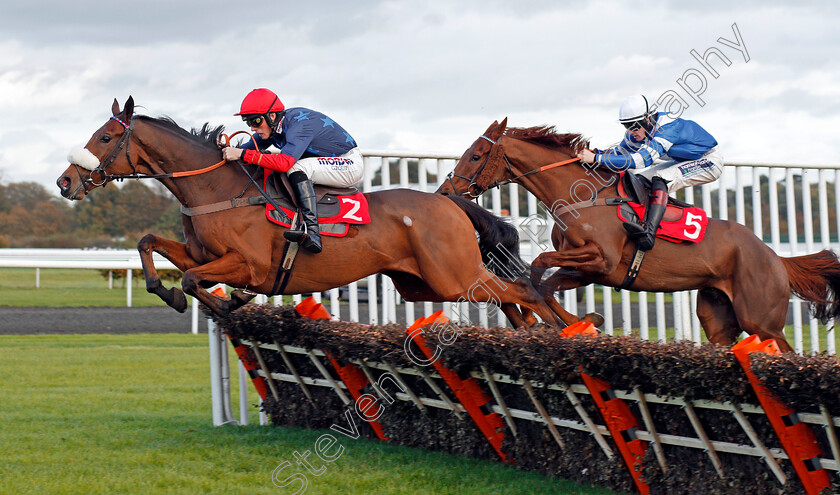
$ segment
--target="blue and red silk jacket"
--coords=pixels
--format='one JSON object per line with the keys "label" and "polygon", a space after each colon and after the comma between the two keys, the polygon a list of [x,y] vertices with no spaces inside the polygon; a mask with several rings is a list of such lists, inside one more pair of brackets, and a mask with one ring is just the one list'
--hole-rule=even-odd
{"label": "blue and red silk jacket", "polygon": [[[313,157],[332,157],[341,156],[357,146],[356,141],[338,124],[322,113],[302,107],[288,108],[280,124],[279,133],[276,129],[267,139],[263,139],[257,134],[253,134],[254,140],[248,141],[241,146],[246,150],[242,160],[274,171],[287,172],[298,159]],[[272,145],[281,151],[275,154],[262,153]]]}

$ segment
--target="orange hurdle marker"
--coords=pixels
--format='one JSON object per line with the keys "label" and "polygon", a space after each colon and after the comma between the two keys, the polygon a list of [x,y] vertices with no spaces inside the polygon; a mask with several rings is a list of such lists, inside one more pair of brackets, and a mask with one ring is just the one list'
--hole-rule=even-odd
{"label": "orange hurdle marker", "polygon": [[[650,488],[643,479],[641,473],[641,464],[647,448],[647,443],[639,439],[636,434],[639,428],[639,423],[626,402],[616,396],[611,385],[607,381],[581,372],[580,374],[591,396],[602,415],[608,429],[625,462],[632,477],[640,493],[648,495]],[[565,328],[561,334],[566,337],[571,337],[577,335],[590,336],[596,336],[597,332],[591,323],[580,321]]]}
{"label": "orange hurdle marker", "polygon": [[[327,357],[354,400],[354,404],[361,407],[362,399],[368,393],[362,392],[365,388],[370,386],[370,382],[362,370],[356,365],[352,363],[342,364],[342,359],[324,350]],[[314,298],[310,296],[294,307],[302,317],[316,320],[321,319],[329,320],[332,316],[322,303],[317,303]],[[385,435],[383,427],[378,421],[361,418],[369,424],[379,439],[385,441],[390,439]]]}
{"label": "orange hurdle marker", "polygon": [[[504,424],[501,416],[494,412],[489,412],[488,404],[490,400],[480,387],[475,378],[462,379],[458,374],[444,366],[438,358],[431,363],[444,380],[502,460],[507,463],[513,464],[513,462],[501,449],[504,438]],[[438,311],[428,317],[419,319],[405,331],[429,360],[433,359],[434,354],[426,343],[418,329],[437,322],[444,323],[450,321],[443,315],[443,311]]]}
{"label": "orange hurdle marker", "polygon": [[752,335],[732,347],[732,351],[744,370],[766,414],[806,491],[810,495],[818,495],[821,491],[830,486],[829,475],[822,467],[819,460],[822,454],[815,435],[808,425],[799,421],[796,411],[782,403],[776,396],[769,391],[751,371],[750,354],[754,352],[760,352],[772,355],[780,355],[781,353],[774,339],[770,339],[762,342],[758,336]]}

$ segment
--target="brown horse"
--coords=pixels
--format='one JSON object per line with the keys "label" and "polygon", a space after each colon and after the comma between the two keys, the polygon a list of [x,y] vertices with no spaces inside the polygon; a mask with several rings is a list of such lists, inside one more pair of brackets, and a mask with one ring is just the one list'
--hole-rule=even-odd
{"label": "brown horse", "polygon": [[[439,195],[403,189],[366,194],[372,223],[352,227],[347,237],[325,239],[323,252],[316,255],[300,250],[284,294],[321,291],[346,284],[377,272],[390,276],[405,300],[491,302],[501,305],[513,325],[526,326],[516,304],[533,311],[551,325],[560,323],[527,278],[509,281],[486,270],[475,231],[481,236],[482,247],[494,248],[493,234],[508,251],[518,254],[518,238],[516,231],[469,201],[454,202]],[[113,116],[93,134],[76,163],[70,165],[56,182],[65,198],[79,200],[96,187],[125,178],[157,178],[185,207],[192,208],[259,193],[247,174],[262,174],[262,169],[230,163],[214,168],[207,166],[221,161],[221,152],[216,142],[223,128],[187,132],[170,120],[134,115],[134,99],[130,97],[121,111],[115,99],[112,109]],[[166,303],[181,312],[187,308],[184,292],[194,296],[222,316],[246,303],[256,293],[272,295],[285,244],[284,229],[265,220],[264,206],[246,206],[200,215],[182,217],[186,244],[148,234],[138,244],[148,291],[159,295]],[[182,290],[164,288],[153,264],[152,252],[160,253],[183,272]],[[238,288],[230,298],[217,297],[205,289],[219,282]],[[188,175],[188,171],[208,170],[204,173]]]}
{"label": "brown horse", "polygon": [[[557,134],[552,127],[508,128],[505,121],[495,122],[462,156],[449,179],[437,192],[475,197],[488,189],[509,181],[519,183],[548,207],[556,222],[551,236],[555,251],[541,253],[533,263],[532,281],[540,283],[547,302],[554,307],[554,291],[574,288],[592,283],[615,287],[622,285],[633,256],[634,246],[616,216],[616,207],[582,205],[597,198],[617,197],[618,174],[604,168],[582,164],[572,158],[589,143],[578,134]],[[840,314],[837,295],[840,290],[840,262],[832,251],[827,250],[811,255],[788,258],[779,257],[747,228],[735,222],[710,219],[703,242],[681,244],[659,241],[647,255],[631,290],[665,292],[698,289],[697,315],[710,341],[731,346],[742,331],[764,338],[775,338],[783,352],[791,350],[783,332],[791,290],[810,303],[812,312],[824,322]],[[562,268],[543,282],[539,279],[550,266]]]}

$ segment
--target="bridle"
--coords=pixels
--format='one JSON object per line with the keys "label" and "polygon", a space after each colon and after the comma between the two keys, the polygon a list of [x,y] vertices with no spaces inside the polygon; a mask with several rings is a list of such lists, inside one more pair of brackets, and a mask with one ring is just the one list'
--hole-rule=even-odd
{"label": "bridle", "polygon": [[[129,145],[130,147],[130,138],[133,132],[135,119],[132,117],[129,124],[115,116],[109,117],[124,127],[125,131],[115,146],[102,162],[90,173],[88,178],[82,181],[86,183],[90,183],[93,187],[101,187],[111,180],[122,180],[133,176],[137,176],[136,168],[131,159]],[[125,174],[115,175],[107,174],[106,170],[116,159],[120,152],[125,147],[125,152],[128,162],[132,169],[132,174]],[[102,182],[97,182],[93,179],[94,173],[98,173]]]}
{"label": "bridle", "polygon": [[[134,130],[135,117],[133,115],[128,124],[116,116],[109,117],[124,127],[125,131],[115,146],[98,167],[90,173],[87,179],[82,178],[80,167],[76,168],[82,182],[91,184],[93,188],[103,186],[112,180],[121,181],[128,179],[155,179],[184,177],[197,175],[209,172],[225,164],[227,160],[222,160],[211,166],[196,170],[158,174],[146,174],[138,173],[135,165],[132,160],[130,152],[130,139]],[[122,149],[125,149],[125,155],[132,172],[127,174],[108,174],[106,170],[117,158]],[[219,146],[228,146],[231,138],[239,134],[248,134],[248,131],[237,131],[229,136],[223,133],[219,137]],[[99,173],[100,181],[98,182],[93,178],[95,173]]]}
{"label": "bridle", "polygon": [[[454,170],[449,173],[446,178],[456,195],[465,196],[471,199],[477,199],[481,194],[494,187],[500,187],[504,183],[497,182],[485,188],[477,184],[477,180],[484,171],[488,164],[496,146],[502,146],[499,142],[501,137],[495,141],[484,135],[479,137],[491,143],[491,148],[480,166],[471,178],[458,174],[456,174]],[[470,182],[465,192],[460,193],[454,183],[453,176],[467,181]],[[514,175],[511,165],[506,155],[502,152],[502,156],[506,164],[511,175]]]}
{"label": "bridle", "polygon": [[[491,148],[482,164],[471,178],[455,173],[454,170],[448,174],[446,178],[456,195],[468,197],[471,199],[476,199],[481,195],[488,190],[515,182],[524,177],[551,169],[560,166],[579,161],[580,159],[576,157],[563,161],[553,163],[516,175],[508,158],[501,148],[501,136],[495,141],[484,135],[478,137],[491,143]],[[510,178],[502,180],[498,180],[491,184],[485,187],[479,186],[477,182],[486,168],[497,146],[499,146],[501,157],[504,161],[508,171]],[[454,183],[453,176],[469,182],[465,192],[460,193]]]}
{"label": "bridle", "polygon": [[[154,179],[187,177],[207,173],[227,163],[225,158],[211,166],[202,169],[158,174],[144,174],[138,173],[130,155],[130,138],[134,130],[135,117],[133,115],[128,125],[116,116],[110,118],[123,125],[126,131],[105,159],[98,167],[91,172],[87,179],[83,179],[79,166],[75,165],[83,185],[89,182],[94,188],[102,186],[113,180],[122,181],[126,179]],[[110,174],[106,172],[107,167],[112,164],[123,148],[125,148],[126,157],[132,170],[131,174]],[[253,175],[246,170],[243,163],[239,161],[239,166],[252,184],[265,199],[265,201],[279,211],[279,207],[274,200],[256,181]],[[217,143],[219,147],[229,146],[232,138],[239,134],[246,134],[254,140],[255,150],[257,146],[253,136],[246,131],[237,131],[230,135],[220,134]],[[92,175],[97,171],[101,178],[101,182],[95,182]],[[242,197],[250,185],[246,185],[242,192],[233,199]],[[235,202],[223,202],[228,205]]]}

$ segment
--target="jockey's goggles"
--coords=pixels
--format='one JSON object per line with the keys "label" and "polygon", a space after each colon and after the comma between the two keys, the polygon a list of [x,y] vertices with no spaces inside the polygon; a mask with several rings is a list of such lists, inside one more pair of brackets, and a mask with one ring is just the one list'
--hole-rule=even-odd
{"label": "jockey's goggles", "polygon": [[643,128],[644,120],[636,120],[638,121],[626,122],[622,123],[623,126],[629,131],[635,131],[640,129]]}
{"label": "jockey's goggles", "polygon": [[242,120],[250,127],[256,127],[260,126],[265,119],[263,115],[243,115]]}

